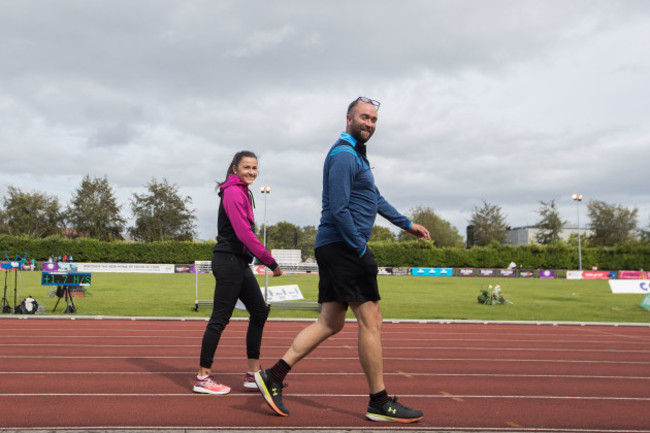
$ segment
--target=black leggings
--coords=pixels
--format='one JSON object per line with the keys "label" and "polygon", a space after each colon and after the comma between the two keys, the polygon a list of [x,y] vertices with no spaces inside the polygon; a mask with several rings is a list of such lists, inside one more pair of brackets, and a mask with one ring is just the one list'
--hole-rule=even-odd
{"label": "black leggings", "polygon": [[268,308],[260,289],[259,285],[249,266],[247,260],[243,257],[227,253],[214,253],[212,259],[212,270],[216,281],[214,296],[213,311],[203,336],[200,358],[200,367],[211,369],[216,350],[222,333],[229,321],[238,299],[242,301],[250,315],[246,341],[247,359],[259,359],[263,329],[268,315]]}

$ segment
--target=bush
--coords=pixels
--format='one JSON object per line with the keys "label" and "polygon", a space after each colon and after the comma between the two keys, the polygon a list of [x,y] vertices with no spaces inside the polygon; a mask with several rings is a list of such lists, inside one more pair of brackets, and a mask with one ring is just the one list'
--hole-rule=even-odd
{"label": "bush", "polygon": [[[379,266],[421,267],[446,267],[505,268],[512,262],[529,269],[578,269],[578,249],[563,242],[553,243],[547,246],[535,245],[516,246],[493,244],[469,249],[447,247],[438,249],[432,242],[422,241],[394,242],[385,241],[368,243]],[[135,263],[189,264],[197,260],[211,260],[213,242],[166,241],[154,242],[126,242],[122,241],[106,242],[88,238],[68,239],[57,236],[42,238],[32,238],[25,236],[0,235],[0,252],[3,258],[5,252],[12,259],[27,252],[29,257],[44,262],[51,256],[72,255],[76,261]],[[606,270],[641,269],[650,270],[650,246],[637,243],[626,243],[614,247],[582,248],[582,261],[584,270],[594,266]]]}

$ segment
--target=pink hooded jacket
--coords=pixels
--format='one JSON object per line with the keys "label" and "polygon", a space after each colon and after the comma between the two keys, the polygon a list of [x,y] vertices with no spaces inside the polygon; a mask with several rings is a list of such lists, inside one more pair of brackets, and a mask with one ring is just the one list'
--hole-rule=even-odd
{"label": "pink hooded jacket", "polygon": [[[222,201],[221,203],[225,212],[238,240],[244,245],[244,247],[264,264],[273,270],[277,265],[273,257],[265,248],[255,235],[251,227],[254,227],[254,217],[250,194],[247,184],[236,175],[231,174],[224,183],[219,186],[219,195]],[[219,222],[221,236],[221,221],[220,224]],[[215,251],[218,251],[218,247],[215,247]]]}

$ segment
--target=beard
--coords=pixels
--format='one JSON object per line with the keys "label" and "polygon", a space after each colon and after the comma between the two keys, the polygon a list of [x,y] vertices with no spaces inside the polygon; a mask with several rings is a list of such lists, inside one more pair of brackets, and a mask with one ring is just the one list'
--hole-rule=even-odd
{"label": "beard", "polygon": [[365,128],[361,125],[355,125],[352,129],[351,134],[359,143],[364,144],[373,136],[374,130],[369,130]]}

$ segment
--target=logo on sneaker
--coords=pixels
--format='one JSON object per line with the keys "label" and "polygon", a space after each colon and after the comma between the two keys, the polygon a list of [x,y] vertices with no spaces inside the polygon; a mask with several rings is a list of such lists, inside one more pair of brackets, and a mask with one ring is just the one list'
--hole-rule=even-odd
{"label": "logo on sneaker", "polygon": [[272,387],[273,396],[277,396],[278,395],[277,390],[278,389],[274,387],[273,389]]}
{"label": "logo on sneaker", "polygon": [[395,408],[388,408],[388,412],[391,413],[396,414],[396,412],[397,412]]}

